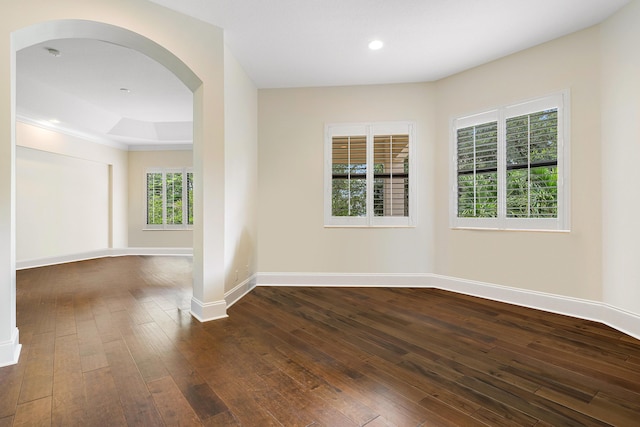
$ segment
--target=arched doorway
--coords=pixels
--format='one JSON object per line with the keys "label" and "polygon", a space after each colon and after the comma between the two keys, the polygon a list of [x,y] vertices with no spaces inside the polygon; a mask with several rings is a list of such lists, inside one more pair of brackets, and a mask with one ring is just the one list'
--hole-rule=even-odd
{"label": "arched doorway", "polygon": [[[20,49],[51,39],[77,38],[98,39],[139,51],[166,67],[194,93],[194,170],[196,191],[194,197],[196,207],[194,230],[194,281],[191,313],[200,320],[208,320],[227,315],[223,297],[224,292],[222,259],[224,251],[224,207],[219,201],[224,199],[224,176],[223,87],[222,32],[214,27],[191,31],[190,35],[196,46],[183,42],[179,50],[188,53],[190,58],[199,68],[202,79],[176,55],[147,37],[122,27],[95,21],[62,19],[34,24],[14,31],[6,24],[2,29],[9,29],[11,40],[11,141],[5,140],[2,144],[11,143],[10,149],[3,147],[3,153],[10,153],[1,166],[9,166],[8,182],[3,184],[0,194],[7,199],[0,215],[0,234],[5,240],[0,251],[3,258],[0,268],[0,298],[3,302],[0,308],[0,366],[16,363],[20,352],[19,336],[15,314],[15,109],[15,55]],[[162,23],[167,18],[153,9],[156,24]],[[203,217],[208,219],[208,226],[205,234]],[[203,32],[209,36],[203,41],[198,39]],[[155,28],[152,32],[159,35],[161,28]],[[38,22],[36,12],[30,21]],[[0,90],[0,96],[8,95],[6,90]],[[205,255],[213,261],[204,262]]]}

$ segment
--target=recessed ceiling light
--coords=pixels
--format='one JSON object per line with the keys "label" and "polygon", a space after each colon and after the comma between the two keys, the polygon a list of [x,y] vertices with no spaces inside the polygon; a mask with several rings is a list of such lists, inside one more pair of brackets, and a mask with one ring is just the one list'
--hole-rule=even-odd
{"label": "recessed ceiling light", "polygon": [[49,54],[55,57],[59,57],[61,54],[59,50],[49,47],[45,47],[45,48]]}
{"label": "recessed ceiling light", "polygon": [[383,43],[381,40],[374,40],[370,42],[368,46],[370,50],[378,50],[382,48],[384,44]]}
{"label": "recessed ceiling light", "polygon": [[130,89],[126,88],[123,87],[123,88],[118,89],[123,93],[130,93],[131,91]]}

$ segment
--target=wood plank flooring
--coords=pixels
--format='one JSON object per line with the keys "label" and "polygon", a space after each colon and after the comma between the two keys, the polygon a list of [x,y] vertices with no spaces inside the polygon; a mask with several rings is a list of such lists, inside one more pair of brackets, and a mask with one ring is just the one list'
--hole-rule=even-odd
{"label": "wood plank flooring", "polygon": [[17,320],[23,348],[19,364],[0,369],[0,426],[160,426],[165,425],[250,426],[640,426],[640,341],[599,324],[442,291],[426,289],[312,288],[259,287],[229,309],[229,319],[200,324],[189,316],[191,267],[189,258],[153,257],[126,257],[88,261],[17,272]]}

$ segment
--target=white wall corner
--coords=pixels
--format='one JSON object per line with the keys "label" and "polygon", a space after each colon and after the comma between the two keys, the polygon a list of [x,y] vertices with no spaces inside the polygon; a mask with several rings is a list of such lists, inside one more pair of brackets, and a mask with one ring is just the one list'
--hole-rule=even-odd
{"label": "white wall corner", "polygon": [[256,287],[257,280],[257,276],[254,274],[239,284],[229,291],[225,293],[224,298],[226,302],[226,307],[229,308]]}
{"label": "white wall corner", "polygon": [[4,342],[0,342],[0,368],[18,363],[21,350],[22,346],[19,342],[19,333],[18,328],[15,328],[13,332],[12,336],[10,340]]}
{"label": "white wall corner", "polygon": [[640,315],[636,314],[605,304],[603,304],[601,322],[611,327],[640,340]]}
{"label": "white wall corner", "polygon": [[217,301],[206,303],[200,301],[194,297],[192,297],[191,304],[191,308],[190,312],[192,316],[202,323],[214,320],[222,319],[228,317],[226,311],[227,305],[225,300]]}

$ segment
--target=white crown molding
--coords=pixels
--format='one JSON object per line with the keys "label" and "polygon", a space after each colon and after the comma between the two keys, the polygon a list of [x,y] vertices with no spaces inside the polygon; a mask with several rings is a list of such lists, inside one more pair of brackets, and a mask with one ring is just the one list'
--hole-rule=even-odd
{"label": "white crown molding", "polygon": [[193,151],[193,145],[191,141],[186,141],[182,142],[167,144],[138,144],[132,143],[129,147],[129,151]]}
{"label": "white crown molding", "polygon": [[189,151],[193,149],[193,144],[192,140],[178,140],[164,143],[153,140],[148,140],[120,137],[114,138],[110,138],[88,132],[81,131],[45,121],[33,118],[23,114],[17,114],[16,120],[22,123],[84,140],[124,151]]}
{"label": "white crown molding", "polygon": [[63,134],[89,141],[94,143],[111,147],[124,151],[128,151],[129,147],[127,144],[108,138],[102,137],[98,135],[69,128],[56,124],[32,118],[23,114],[19,114],[15,117],[17,121],[44,129]]}

